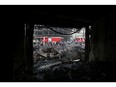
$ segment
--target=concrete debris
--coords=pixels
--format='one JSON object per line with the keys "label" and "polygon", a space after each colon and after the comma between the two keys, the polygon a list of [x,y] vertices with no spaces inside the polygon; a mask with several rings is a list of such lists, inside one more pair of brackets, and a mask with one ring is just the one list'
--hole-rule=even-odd
{"label": "concrete debris", "polygon": [[35,68],[34,73],[33,81],[40,81],[55,82],[64,82],[71,81],[69,82],[80,81],[78,82],[83,81],[104,81],[106,78],[106,71],[105,73],[102,69],[104,68],[103,65],[102,65],[95,63],[84,63],[79,61],[77,62],[69,61],[71,62],[59,62],[51,64],[43,65],[43,67],[39,67]]}
{"label": "concrete debris", "polygon": [[43,58],[47,58],[45,59],[50,58],[57,58],[61,60],[65,60],[70,61],[79,59],[83,61],[84,59],[84,55],[85,49],[84,51],[83,46],[76,44],[76,46],[73,42],[73,44],[67,44],[63,45],[57,44],[52,44],[52,46],[48,46],[48,44],[46,44],[42,46],[38,45],[41,47],[39,47],[35,45],[34,46],[33,56],[34,58],[34,62],[39,59]]}
{"label": "concrete debris", "polygon": [[43,45],[38,44],[38,46],[36,45],[34,45],[33,57],[34,59],[34,67],[33,74],[34,72],[33,80],[36,79],[34,80],[41,81],[68,81],[70,79],[72,82],[74,79],[74,78],[72,74],[72,71],[74,71],[76,75],[76,70],[77,72],[80,68],[78,67],[82,66],[81,64],[84,58],[84,51],[85,51],[81,45],[72,43],[73,44],[69,43],[71,44],[67,43],[64,44],[66,45],[61,45],[60,43],[54,44],[51,43],[51,46],[50,43],[48,47],[48,44],[47,43]]}
{"label": "concrete debris", "polygon": [[39,67],[38,69],[46,69],[50,67],[61,63],[62,62],[56,62],[58,63],[54,63],[45,65]]}

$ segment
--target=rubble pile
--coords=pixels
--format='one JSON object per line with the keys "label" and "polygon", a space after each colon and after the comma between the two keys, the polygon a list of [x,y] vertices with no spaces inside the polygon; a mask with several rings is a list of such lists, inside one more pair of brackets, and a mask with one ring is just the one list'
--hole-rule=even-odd
{"label": "rubble pile", "polygon": [[[110,72],[107,69],[107,67],[104,68],[104,63],[97,63],[93,62],[87,63],[83,62],[84,54],[84,49],[81,45],[67,44],[63,45],[63,46],[59,44],[54,44],[54,45],[47,47],[47,45],[42,46],[38,47],[34,50],[34,60],[33,74],[32,81],[39,81],[46,82],[44,81],[51,82],[70,82],[77,82],[83,81],[87,82],[98,81],[106,81],[110,79],[107,76],[107,72]],[[48,54],[46,55],[44,54]],[[49,57],[48,55],[49,54]]]}
{"label": "rubble pile", "polygon": [[[83,73],[82,66],[83,68],[83,64],[82,62],[84,58],[84,51],[85,51],[83,47],[81,45],[77,44],[69,43],[71,44],[67,43],[63,44],[60,43],[54,44],[48,43],[50,44],[45,44],[43,45],[39,44],[39,46],[35,46],[34,49],[33,53],[34,61],[33,80],[38,81],[73,81],[77,80],[82,81],[80,80],[84,78],[80,78],[80,74],[78,74],[82,71]],[[87,72],[85,69],[84,72],[86,71]]]}
{"label": "rubble pile", "polygon": [[84,58],[84,51],[85,51],[81,45],[77,45],[71,44],[70,45],[66,43],[64,44],[66,45],[63,45],[59,43],[60,44],[47,44],[40,46],[39,44],[40,47],[35,46],[34,48],[33,55],[34,61],[35,61],[42,58],[47,58],[45,59],[49,58],[53,58],[51,59],[56,58],[57,58],[61,60],[67,61],[68,60],[69,61],[78,59],[83,60]]}
{"label": "rubble pile", "polygon": [[[34,70],[34,74],[33,81],[40,81],[55,82],[69,82],[73,81],[71,82],[77,81],[75,82],[80,81],[105,81],[106,79],[106,75],[107,75],[105,71],[104,73],[104,69],[103,71],[104,67],[103,64],[98,64],[93,62],[91,63],[86,63],[78,61],[79,62],[71,61],[67,62],[63,62],[59,61],[60,62],[54,62],[54,64],[52,60],[52,63],[47,64],[47,62],[44,66],[43,64],[43,67],[37,67],[38,65],[36,67]],[[42,64],[38,63],[39,64],[41,65]],[[48,59],[47,61],[49,61]]]}

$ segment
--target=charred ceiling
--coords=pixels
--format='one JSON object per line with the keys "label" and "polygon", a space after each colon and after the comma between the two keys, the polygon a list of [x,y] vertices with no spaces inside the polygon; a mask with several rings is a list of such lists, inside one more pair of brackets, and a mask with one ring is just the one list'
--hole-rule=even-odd
{"label": "charred ceiling", "polygon": [[58,5],[54,6],[33,6],[28,8],[28,5],[25,10],[26,12],[25,17],[26,15],[26,19],[25,22],[30,23],[36,23],[45,24],[58,26],[73,27],[80,27],[78,28],[85,26],[91,25],[95,22],[106,16],[113,14],[114,6],[96,6],[98,5],[94,6],[78,6],[80,5],[76,6],[75,5],[73,6],[61,6],[63,5],[59,6]]}
{"label": "charred ceiling", "polygon": [[[50,25],[54,26],[69,27],[74,27],[79,28],[90,25],[104,17],[111,15],[114,13],[116,7],[114,6],[92,5],[61,5],[32,5],[22,6],[18,5],[16,6],[12,6],[4,7],[6,6],[1,6],[1,13],[4,13],[3,16],[5,15],[7,17],[4,17],[13,20],[19,21],[25,23],[42,24]],[[5,9],[2,9],[3,8]]]}

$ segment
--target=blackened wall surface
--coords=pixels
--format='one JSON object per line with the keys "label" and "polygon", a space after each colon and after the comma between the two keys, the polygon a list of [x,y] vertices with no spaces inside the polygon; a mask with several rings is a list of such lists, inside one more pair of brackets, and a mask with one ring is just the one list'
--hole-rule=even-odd
{"label": "blackened wall surface", "polygon": [[93,56],[93,60],[96,59],[94,60],[103,61],[112,61],[116,60],[115,56],[116,58],[115,48],[116,50],[116,41],[115,34],[116,36],[115,31],[115,24],[116,26],[115,17],[116,19],[115,15],[111,15],[107,16],[104,18],[98,21],[93,25],[92,30],[93,28],[92,33],[92,43],[90,55],[90,60],[91,60]]}

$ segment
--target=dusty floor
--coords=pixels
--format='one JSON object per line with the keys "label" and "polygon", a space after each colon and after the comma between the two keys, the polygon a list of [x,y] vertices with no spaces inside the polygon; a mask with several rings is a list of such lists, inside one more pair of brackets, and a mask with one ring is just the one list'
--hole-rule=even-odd
{"label": "dusty floor", "polygon": [[[35,64],[34,69],[33,81],[51,82],[78,82],[82,81],[83,83],[83,81],[87,82],[96,81],[108,81],[108,76],[109,74],[106,68],[106,64],[98,63],[93,63],[95,62],[90,63],[86,63],[78,61],[72,61],[64,62],[56,60],[45,60],[47,61],[42,60],[40,61],[39,62]],[[110,78],[109,80],[111,80]]]}

